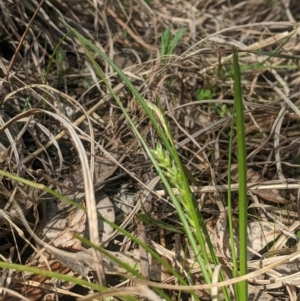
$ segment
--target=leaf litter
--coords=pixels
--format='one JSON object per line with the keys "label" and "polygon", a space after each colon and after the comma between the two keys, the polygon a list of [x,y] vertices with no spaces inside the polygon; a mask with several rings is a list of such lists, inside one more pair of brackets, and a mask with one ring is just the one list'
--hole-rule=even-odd
{"label": "leaf litter", "polygon": [[[180,227],[176,213],[161,192],[145,197],[148,184],[153,192],[163,189],[148,183],[156,176],[147,157],[102,82],[98,80],[77,40],[68,37],[60,44],[64,54],[63,66],[56,58],[46,76],[46,70],[54,49],[66,31],[59,18],[63,18],[118,63],[143,95],[154,103],[158,97],[166,113],[182,161],[197,179],[202,187],[193,187],[220,258],[231,268],[228,252],[228,232],[222,211],[225,207],[229,126],[233,95],[233,84],[231,78],[231,45],[239,49],[245,107],[249,197],[249,271],[258,271],[265,266],[282,258],[298,247],[299,203],[299,63],[292,55],[299,55],[299,27],[300,11],[296,1],[276,2],[262,1],[184,1],[130,0],[123,7],[120,2],[111,3],[97,2],[97,10],[90,2],[58,1],[45,1],[38,12],[12,65],[9,64],[38,4],[32,0],[25,2],[15,0],[1,2],[0,42],[1,98],[0,169],[46,186],[95,211],[87,215],[82,209],[69,206],[40,189],[34,188],[6,177],[1,177],[0,192],[1,227],[0,232],[1,257],[14,262],[75,275],[73,270],[42,250],[37,251],[35,244],[24,228],[14,207],[12,199],[17,201],[32,230],[41,238],[54,247],[74,254],[88,248],[74,237],[74,233],[84,235],[94,241],[96,236],[116,256],[138,267],[141,255],[135,244],[103,222],[92,222],[91,215],[97,212],[110,221],[122,225],[133,235],[138,228],[143,230],[149,246],[183,274],[192,274],[194,284],[202,284],[202,273],[190,257],[182,251],[186,246],[183,236],[176,245],[174,235],[162,222]],[[251,300],[280,300],[285,299],[296,300],[299,286],[297,264],[282,264],[260,277],[249,279]],[[3,272],[6,300],[20,300],[7,292],[11,290],[20,293],[30,300],[54,300],[57,295],[75,298],[85,294],[73,292],[71,287],[57,287],[51,278]],[[149,144],[155,146],[156,137],[136,102],[107,63],[97,59],[113,87]],[[159,57],[160,38],[167,27],[173,33],[184,27],[186,29],[170,60],[162,64]],[[149,256],[149,280],[174,284],[173,277]],[[141,199],[151,203],[150,217],[158,222],[139,228],[134,212],[142,210]],[[78,148],[80,140],[82,144],[87,165],[83,165]],[[86,172],[93,184],[87,188],[82,175]],[[269,56],[259,50],[281,53],[287,56]],[[203,289],[198,295],[203,301],[210,298]],[[118,276],[125,272],[117,266],[112,266]],[[94,195],[94,205],[88,202],[90,193]],[[106,265],[106,275],[113,263],[109,260]],[[21,235],[12,224],[23,230],[25,235]],[[107,276],[108,285],[116,284]],[[236,141],[231,152],[236,153]],[[77,136],[71,135],[69,126]],[[233,200],[237,206],[237,195]],[[236,175],[231,179],[236,183]]]}

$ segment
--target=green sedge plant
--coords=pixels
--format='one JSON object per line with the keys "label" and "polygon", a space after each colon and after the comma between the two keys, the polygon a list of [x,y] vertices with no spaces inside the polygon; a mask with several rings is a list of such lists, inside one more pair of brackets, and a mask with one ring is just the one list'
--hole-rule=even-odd
{"label": "green sedge plant", "polygon": [[[169,194],[175,198],[175,196],[170,185],[169,186],[167,180],[153,156],[151,151],[144,140],[126,111],[122,103],[119,98],[115,93],[112,88],[107,81],[100,67],[95,60],[91,52],[92,51],[96,52],[103,59],[107,61],[111,65],[128,87],[139,102],[148,115],[151,122],[154,127],[158,132],[163,133],[158,129],[157,121],[152,113],[147,103],[138,92],[133,85],[119,68],[99,49],[88,40],[86,39],[75,30],[63,21],[64,25],[77,37],[84,49],[87,57],[89,58],[94,69],[96,73],[102,80],[106,85],[111,94],[119,106],[123,113],[127,121],[137,137],[141,142],[147,153],[149,157],[152,161],[154,165],[166,186]],[[171,148],[169,141],[165,135],[161,135],[163,142],[168,145],[169,149]],[[176,277],[182,285],[187,283],[181,278]],[[193,294],[195,300],[199,300],[195,294]],[[164,294],[160,289],[160,295],[164,295]],[[137,241],[141,244],[143,242]]]}
{"label": "green sedge plant", "polygon": [[[197,263],[200,267],[206,283],[211,283],[213,272],[211,266],[212,263],[216,266],[219,262],[209,237],[204,220],[189,186],[184,167],[181,162],[170,131],[167,120],[159,103],[155,105],[144,100],[133,85],[120,69],[102,52],[94,45],[66,23],[62,21],[69,31],[77,37],[84,49],[87,56],[90,60],[97,74],[104,82],[121,109],[127,121],[143,146],[157,171],[177,211],[180,220],[182,224],[182,228],[187,237],[190,248],[192,249]],[[160,138],[160,142],[157,143],[156,149],[151,150],[146,143],[137,129],[135,125],[128,115],[120,100],[108,83],[100,67],[94,59],[92,52],[97,53],[104,60],[111,65],[125,83],[147,114],[153,126]],[[174,275],[181,285],[187,284],[185,280],[170,266],[165,263],[153,250],[130,234],[123,229],[118,228],[116,225],[111,225],[130,238],[145,249]],[[71,201],[46,187],[17,177],[16,180],[23,182],[28,185],[44,190],[58,198],[65,201],[70,202]],[[57,275],[52,273],[34,269],[34,273],[40,274],[45,273],[51,277],[67,280],[65,275]],[[116,262],[125,268],[133,275],[139,277],[135,269],[122,264],[116,260]],[[243,296],[247,290],[241,284],[237,290],[237,296]],[[229,293],[226,288],[222,288],[225,300],[230,300]],[[28,267],[14,265],[12,268],[19,270],[28,271]],[[161,290],[156,290],[165,300],[172,300]],[[247,270],[240,264],[239,269],[242,276]],[[98,286],[90,286],[94,289],[101,291],[103,288]],[[191,292],[192,297],[196,300],[200,300],[195,293]],[[174,44],[173,39],[171,45],[168,49],[164,46],[164,53],[167,49],[171,50]],[[174,186],[178,189],[179,194],[175,195],[173,191]],[[15,176],[2,172],[3,175],[14,178]],[[1,267],[6,268],[6,263],[0,262]],[[240,107],[236,106],[237,115],[240,113]],[[73,278],[68,280],[82,285],[83,283],[76,282]],[[219,279],[223,281],[223,276],[220,272]],[[165,38],[165,44],[166,46],[169,38]],[[72,205],[79,207],[74,201]],[[188,284],[193,285],[190,279]],[[99,250],[106,254],[105,250]],[[240,297],[239,300],[247,300]],[[236,81],[240,86],[240,81]]]}
{"label": "green sedge plant", "polygon": [[[197,264],[199,265],[206,283],[211,283],[213,274],[211,264],[219,264],[216,254],[211,242],[202,216],[199,210],[191,190],[172,137],[165,117],[159,105],[157,106],[145,100],[125,75],[108,56],[99,49],[70,26],[66,22],[62,21],[71,33],[75,35],[80,42],[92,64],[96,73],[106,85],[115,100],[122,111],[128,123],[143,146],[159,175],[176,209],[186,235],[190,246],[193,251]],[[133,122],[127,113],[122,103],[111,87],[108,83],[101,69],[94,59],[92,52],[96,53],[109,64],[124,82],[131,91],[135,98],[144,110],[161,140],[154,151],[150,149],[144,140]],[[222,288],[226,300],[230,300],[229,293],[226,288]],[[179,196],[176,196],[173,191],[174,185],[179,191]],[[192,296],[198,301],[198,297],[192,292]],[[177,278],[182,285],[184,279]],[[222,273],[219,280],[223,280]],[[141,245],[141,242],[136,242]]]}

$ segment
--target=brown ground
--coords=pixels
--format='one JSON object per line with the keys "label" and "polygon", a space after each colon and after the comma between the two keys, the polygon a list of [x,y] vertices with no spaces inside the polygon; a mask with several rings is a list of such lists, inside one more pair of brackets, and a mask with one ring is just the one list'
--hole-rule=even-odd
{"label": "brown ground", "polygon": [[[227,182],[229,132],[234,93],[233,88],[231,46],[239,48],[247,135],[246,141],[249,184],[274,185],[268,190],[249,190],[249,221],[256,221],[258,216],[272,229],[271,240],[259,237],[264,243],[257,248],[255,234],[249,236],[256,252],[267,253],[266,244],[284,254],[295,247],[299,220],[298,192],[300,168],[299,145],[300,130],[299,91],[299,34],[300,7],[297,0],[283,1],[270,0],[228,1],[176,0],[172,1],[144,0],[102,1],[46,0],[31,22],[38,5],[37,1],[0,1],[0,26],[1,112],[0,169],[48,187],[72,199],[83,201],[77,194],[89,191],[83,180],[88,173],[79,156],[78,144],[70,132],[62,133],[67,124],[76,129],[94,174],[93,189],[106,194],[114,204],[112,220],[120,224],[136,205],[145,188],[155,176],[153,167],[105,85],[97,76],[80,43],[72,34],[62,39],[67,32],[60,19],[65,21],[107,54],[126,74],[145,99],[153,102],[160,101],[166,114],[183,163],[187,166],[200,184],[202,190],[196,194],[213,239],[220,249],[220,236],[216,228],[221,221],[220,212],[225,206],[226,193],[213,190]],[[17,200],[31,227],[40,238],[50,226],[50,220],[61,213],[56,199],[37,187],[33,188],[8,177],[2,177],[0,193],[0,256],[13,262],[42,267],[43,263],[34,263],[31,254],[35,244],[25,230],[14,207],[13,200]],[[154,148],[157,140],[145,115],[130,92],[106,62],[93,54],[127,111],[150,146]],[[253,300],[295,300],[299,290],[287,280],[278,281],[279,285],[269,285],[263,295],[257,297],[266,281],[273,276],[278,278],[297,273],[297,269],[287,266],[275,275],[270,272],[265,278],[250,279]],[[45,300],[46,289],[36,289],[38,282],[53,286],[46,278],[31,278],[32,284],[15,284],[25,280],[16,273],[12,276],[3,271],[4,286],[33,300]],[[173,36],[182,27],[186,30],[168,63],[164,64],[160,58],[161,35],[168,26]],[[159,253],[159,246],[173,251],[177,236],[154,226],[146,228],[146,237],[158,245],[150,246]],[[178,218],[170,205],[163,209],[162,200],[153,197],[149,211],[155,219],[174,225]],[[88,233],[86,217],[72,215],[62,217],[61,228],[84,234]],[[121,235],[114,239],[108,235],[109,243],[106,247],[114,251],[134,253],[135,244],[122,241]],[[134,215],[125,226],[127,230],[142,239],[145,229]],[[64,239],[52,241],[52,245],[76,253],[81,247],[72,237],[68,243]],[[237,184],[236,165],[236,140],[234,140],[233,153],[232,182]],[[69,268],[65,269],[50,260],[53,269],[65,274],[70,272]],[[158,278],[146,274],[151,280],[162,281],[170,276],[161,271]],[[108,285],[116,285],[114,277],[107,276]],[[197,291],[202,300],[209,300],[205,292]],[[201,273],[195,276],[195,283],[201,283]],[[173,294],[173,300],[187,297]],[[233,192],[234,206],[237,206],[237,197]],[[60,42],[57,55],[51,56]],[[258,257],[253,258],[253,269],[258,269],[254,262]],[[88,294],[82,288],[77,294]],[[68,288],[60,296],[70,294]],[[64,116],[60,123],[55,116]],[[18,228],[24,231],[25,237],[18,232]],[[54,239],[57,233],[47,239]],[[166,259],[172,262],[172,255]]]}

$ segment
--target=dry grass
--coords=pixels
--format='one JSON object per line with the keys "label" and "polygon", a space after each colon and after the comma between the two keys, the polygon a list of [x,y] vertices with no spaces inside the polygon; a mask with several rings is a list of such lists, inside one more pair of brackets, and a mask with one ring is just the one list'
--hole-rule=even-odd
{"label": "dry grass", "polygon": [[[141,193],[154,176],[151,165],[118,108],[107,93],[107,89],[95,74],[79,42],[70,36],[63,40],[60,49],[64,57],[61,64],[54,58],[48,76],[46,70],[54,49],[67,31],[58,19],[63,18],[113,59],[149,101],[160,100],[167,115],[183,162],[192,172],[203,187],[195,189],[210,228],[213,233],[221,220],[220,213],[225,207],[222,185],[226,184],[230,114],[233,103],[233,83],[231,77],[231,47],[235,46],[241,51],[240,58],[246,114],[248,176],[249,186],[260,183],[261,190],[249,188],[249,214],[281,229],[272,248],[283,253],[296,246],[295,234],[299,227],[299,120],[299,59],[291,59],[299,54],[299,29],[296,23],[300,18],[300,10],[297,1],[273,1],[269,0],[229,1],[160,1],[156,0],[100,1],[45,1],[31,24],[31,19],[39,3],[32,0],[24,1],[15,0],[0,2],[1,20],[0,24],[1,110],[0,169],[47,186],[75,200],[78,193],[90,195],[87,202],[90,238],[97,243],[98,228],[90,219],[95,218],[93,208],[93,191],[105,191],[111,198],[116,197],[116,192],[128,184],[135,194]],[[49,216],[46,201],[52,203],[56,200],[41,190],[31,188],[3,176],[0,189],[1,199],[0,251],[2,259],[25,264],[35,244],[13,230],[12,224],[23,229],[11,199],[16,199],[37,234],[41,234]],[[150,145],[155,146],[155,138],[147,119],[128,91],[113,72],[111,67],[97,58],[111,84]],[[298,293],[297,285],[281,278],[298,271],[288,267],[277,272],[272,271],[264,278],[248,279],[258,290],[267,287],[266,298],[274,296],[280,300],[285,297],[295,301]],[[161,64],[159,49],[161,36],[168,25],[173,33],[183,27],[187,29],[168,64]],[[31,289],[47,280],[31,278],[31,285],[17,285],[18,274],[7,276],[6,291],[12,290],[27,295],[30,300],[43,300],[46,289]],[[173,235],[153,229],[146,239],[152,239],[152,247],[162,254],[174,244]],[[111,235],[110,242],[119,251],[132,250],[131,242],[117,243]],[[160,203],[149,209],[156,218],[166,215]],[[81,152],[69,126],[73,128],[85,146],[85,152]],[[276,57],[250,52],[257,50],[276,52],[287,56]],[[197,100],[200,90],[208,90],[212,99]],[[169,217],[161,218],[166,222],[176,218],[176,214],[167,206]],[[133,219],[126,221],[127,229],[134,231],[137,223]],[[260,268],[254,259],[248,263],[252,271]],[[268,284],[269,277],[277,278],[277,285]],[[224,244],[219,237],[215,237],[218,248]],[[70,245],[66,248],[74,252],[79,250]],[[121,214],[115,217],[120,224],[123,218]],[[232,180],[236,181],[234,164]],[[231,153],[236,154],[236,142]],[[83,166],[86,159],[90,167]],[[21,35],[28,30],[24,40]],[[266,248],[261,254],[268,255]],[[87,182],[95,184],[88,188]],[[5,300],[20,300],[11,297]],[[173,252],[168,259],[172,261]]]}

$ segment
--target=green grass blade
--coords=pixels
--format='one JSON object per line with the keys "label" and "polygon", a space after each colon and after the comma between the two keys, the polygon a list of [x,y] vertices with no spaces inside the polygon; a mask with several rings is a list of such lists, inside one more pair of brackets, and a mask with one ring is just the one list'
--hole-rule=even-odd
{"label": "green grass blade", "polygon": [[[235,93],[234,100],[234,104],[236,115],[237,136],[238,156],[238,168],[239,190],[239,234],[240,272],[241,277],[247,273],[247,207],[248,203],[247,196],[247,175],[246,152],[245,132],[244,119],[244,111],[242,93],[240,72],[238,58],[238,53],[234,48],[233,59],[233,63],[234,73],[233,77],[234,81],[234,89]],[[239,284],[239,300],[248,300],[248,290],[247,281],[244,281]]]}
{"label": "green grass blade", "polygon": [[[233,144],[234,128],[234,124],[235,108],[233,108],[231,126],[230,136],[229,140],[228,165],[228,178],[227,182],[228,188],[227,194],[228,214],[228,224],[230,237],[230,241],[231,255],[233,266],[233,277],[238,277],[238,267],[236,249],[235,250],[236,245],[234,237],[235,237],[233,223],[234,218],[233,216],[232,197],[230,188],[231,186],[231,175],[232,153]],[[238,284],[234,284],[234,288],[236,299],[238,299],[239,293]]]}
{"label": "green grass blade", "polygon": [[83,206],[58,193],[53,190],[42,184],[37,183],[23,178],[5,171],[1,170],[0,171],[0,175],[10,178],[24,184],[34,188],[42,190],[48,193],[54,197],[63,201],[72,206],[82,210],[86,212],[86,208]]}
{"label": "green grass blade", "polygon": [[[0,261],[0,268],[6,269],[10,269],[18,271],[30,273],[43,276],[60,280],[62,282],[68,282],[85,287],[89,288],[97,292],[102,292],[108,289],[92,282],[84,280],[80,278],[67,275],[50,271],[18,264],[10,263],[2,261]],[[134,301],[138,300],[138,299],[131,296],[123,296],[119,298],[129,301]],[[81,297],[85,297],[87,296],[83,296]]]}
{"label": "green grass blade", "polygon": [[168,52],[169,55],[173,54],[173,52],[179,41],[182,37],[185,31],[185,28],[181,28],[175,35],[172,41],[169,46],[168,50],[169,54]]}
{"label": "green grass blade", "polygon": [[101,286],[76,277],[65,275],[63,274],[50,271],[18,264],[10,263],[2,261],[0,261],[0,268],[7,269],[12,269],[18,271],[26,272],[52,278],[58,279],[65,282],[69,282],[74,283],[78,285],[85,286],[98,291],[102,291],[106,289],[108,288],[106,288]]}
{"label": "green grass blade", "polygon": [[163,57],[169,54],[168,52],[168,48],[170,43],[171,35],[170,29],[168,26],[164,31],[162,35],[161,44],[161,56]]}
{"label": "green grass blade", "polygon": [[51,68],[53,61],[57,55],[57,53],[58,53],[62,43],[66,38],[69,35],[67,34],[61,38],[57,44],[54,49],[47,65],[45,76],[44,83],[47,84],[48,79]]}

